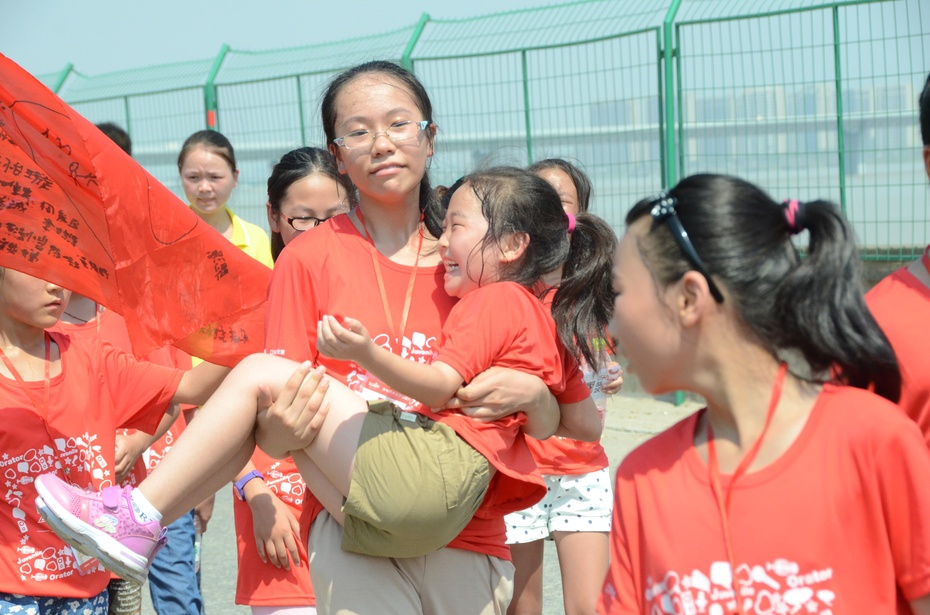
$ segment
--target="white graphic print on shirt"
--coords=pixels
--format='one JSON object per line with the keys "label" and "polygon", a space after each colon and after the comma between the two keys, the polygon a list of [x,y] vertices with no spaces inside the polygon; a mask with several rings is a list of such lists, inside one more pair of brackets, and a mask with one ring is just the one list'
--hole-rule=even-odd
{"label": "white graphic print on shirt", "polygon": [[649,615],[677,614],[688,615],[722,615],[736,611],[737,599],[742,600],[743,612],[761,615],[785,615],[802,614],[832,615],[835,593],[830,589],[833,572],[831,568],[803,571],[797,563],[784,559],[777,559],[762,565],[739,564],[734,579],[729,562],[713,561],[707,575],[697,569],[685,574],[669,571],[660,582],[648,577],[644,597]]}
{"label": "white graphic print on shirt", "polygon": [[[393,390],[353,362],[352,369],[348,375],[346,381],[347,386],[368,401],[385,399],[391,401],[406,411],[420,405],[417,401]],[[409,337],[404,336],[399,353],[394,352],[389,334],[378,334],[372,339],[373,343],[406,359],[423,364],[430,364],[436,355],[433,347],[436,337],[427,337],[424,333],[414,332]]]}

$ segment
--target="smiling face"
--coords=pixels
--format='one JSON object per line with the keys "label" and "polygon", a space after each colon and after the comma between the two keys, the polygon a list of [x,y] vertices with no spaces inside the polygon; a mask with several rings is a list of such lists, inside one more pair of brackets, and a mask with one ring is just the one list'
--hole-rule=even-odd
{"label": "smiling face", "polygon": [[40,329],[45,329],[54,326],[61,316],[72,293],[57,285],[12,269],[0,269],[0,323],[5,328],[10,325],[17,327],[25,326]]}
{"label": "smiling face", "polygon": [[501,251],[494,242],[486,246],[482,246],[489,227],[487,219],[482,214],[480,202],[469,184],[464,184],[452,195],[443,225],[443,232],[439,240],[440,253],[446,272],[444,278],[444,287],[448,295],[460,298],[484,284],[498,281],[503,256]]}
{"label": "smiling face", "polygon": [[272,231],[280,233],[285,246],[302,232],[295,229],[288,223],[287,218],[308,217],[326,219],[349,210],[348,196],[342,187],[334,179],[323,173],[314,173],[295,181],[290,185],[281,201],[279,212],[272,211],[268,205],[268,220]]}
{"label": "smiling face", "polygon": [[669,377],[674,371],[674,362],[679,353],[681,337],[675,314],[675,305],[672,297],[673,287],[660,290],[636,243],[649,229],[649,219],[643,218],[630,226],[620,241],[615,255],[613,271],[613,289],[615,293],[613,317],[610,323],[610,332],[618,340],[618,351],[629,360],[629,371],[636,374],[645,390],[652,394],[658,394],[675,390],[675,386],[670,382]]}
{"label": "smiling face", "polygon": [[233,189],[237,186],[238,170],[232,169],[225,159],[203,147],[198,146],[192,149],[186,156],[180,169],[182,184],[188,202],[198,215],[209,216],[223,209],[227,204]]}
{"label": "smiling face", "polygon": [[[383,134],[378,134],[371,146],[354,149],[331,145],[340,173],[347,173],[357,188],[361,197],[381,202],[394,202],[418,195],[419,185],[426,172],[427,160],[432,154],[432,136],[436,128],[431,125],[411,139],[393,143]],[[335,100],[336,115],[334,129],[336,136],[342,136],[357,130],[381,132],[397,122],[409,121],[416,122],[426,119],[406,85],[393,77],[376,73],[364,73],[344,85]]]}

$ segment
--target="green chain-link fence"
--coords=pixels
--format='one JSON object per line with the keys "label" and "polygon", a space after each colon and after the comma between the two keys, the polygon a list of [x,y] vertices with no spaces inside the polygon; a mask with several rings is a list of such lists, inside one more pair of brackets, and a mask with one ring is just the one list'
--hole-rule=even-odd
{"label": "green chain-link fence", "polygon": [[595,185],[594,210],[618,228],[630,204],[689,173],[709,171],[737,174],[765,187],[776,199],[825,197],[840,202],[855,226],[868,259],[906,260],[930,241],[930,199],[919,153],[917,98],[930,67],[930,8],[924,0],[826,2],[814,0],[591,0],[456,20],[411,17],[410,27],[374,36],[291,49],[253,52],[224,48],[213,58],[86,77],[70,66],[39,78],[93,122],[114,121],[130,129],[136,158],[155,176],[181,196],[175,160],[182,142],[190,133],[208,126],[221,130],[234,143],[242,174],[232,205],[245,218],[264,225],[264,185],[272,165],[285,151],[301,145],[322,145],[318,100],[327,82],[341,70],[370,59],[388,59],[412,68],[430,91],[439,132],[432,169],[434,184],[447,184],[479,164],[523,164],[546,157],[565,157],[583,166]]}

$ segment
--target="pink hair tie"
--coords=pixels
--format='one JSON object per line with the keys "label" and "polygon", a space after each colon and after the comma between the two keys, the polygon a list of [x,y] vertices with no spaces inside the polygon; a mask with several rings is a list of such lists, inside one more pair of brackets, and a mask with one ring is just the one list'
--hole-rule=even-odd
{"label": "pink hair tie", "polygon": [[784,213],[789,226],[789,232],[793,235],[799,233],[802,229],[798,223],[798,213],[800,205],[799,201],[795,199],[784,201]]}
{"label": "pink hair tie", "polygon": [[568,233],[571,234],[575,230],[576,226],[576,216],[570,213],[567,213],[568,221]]}

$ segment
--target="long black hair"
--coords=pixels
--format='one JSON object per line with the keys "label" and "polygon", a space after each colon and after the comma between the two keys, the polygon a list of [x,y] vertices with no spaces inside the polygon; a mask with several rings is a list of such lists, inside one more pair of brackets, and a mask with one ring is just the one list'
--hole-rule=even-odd
{"label": "long black hair", "polygon": [[[865,304],[860,261],[851,228],[834,203],[821,200],[803,203],[778,204],[756,185],[734,177],[706,174],[687,177],[668,192],[680,221],[711,277],[723,288],[724,301],[731,303],[746,329],[776,357],[784,351],[799,351],[816,374],[832,373],[843,383],[869,389],[895,402],[900,395],[901,377],[896,357],[888,341]],[[667,286],[680,278],[695,266],[683,254],[665,223],[653,220],[650,232],[638,240],[638,248],[659,284]],[[637,203],[625,217],[628,225],[650,214],[658,199],[648,198]],[[804,229],[809,233],[808,255],[802,259],[790,236]]]}
{"label": "long black hair", "polygon": [[443,196],[441,208],[444,212],[455,191],[465,186],[473,192],[481,206],[482,214],[488,222],[488,231],[479,249],[501,242],[508,233],[525,233],[530,239],[522,258],[505,265],[500,271],[501,280],[513,281],[542,295],[549,290],[537,287],[544,275],[563,266],[563,276],[553,298],[552,313],[561,342],[577,360],[599,367],[593,339],[603,337],[612,312],[611,266],[618,238],[606,222],[590,214],[579,214],[576,218],[574,230],[569,233],[569,218],[563,210],[558,194],[548,182],[527,170],[511,167],[496,167],[474,172],[458,180]]}
{"label": "long black hair", "polygon": [[[414,74],[392,62],[379,60],[364,63],[353,67],[337,75],[329,84],[323,96],[321,104],[322,122],[327,145],[334,148],[333,140],[340,136],[335,134],[336,112],[336,101],[343,88],[359,76],[372,74],[384,76],[398,81],[405,87],[426,120],[433,126],[433,115],[432,104],[424,86]],[[439,210],[438,203],[434,200],[427,168],[420,183],[419,208],[423,215],[428,230],[437,238],[442,232],[442,214]],[[427,131],[427,138],[432,141],[432,131]]]}

